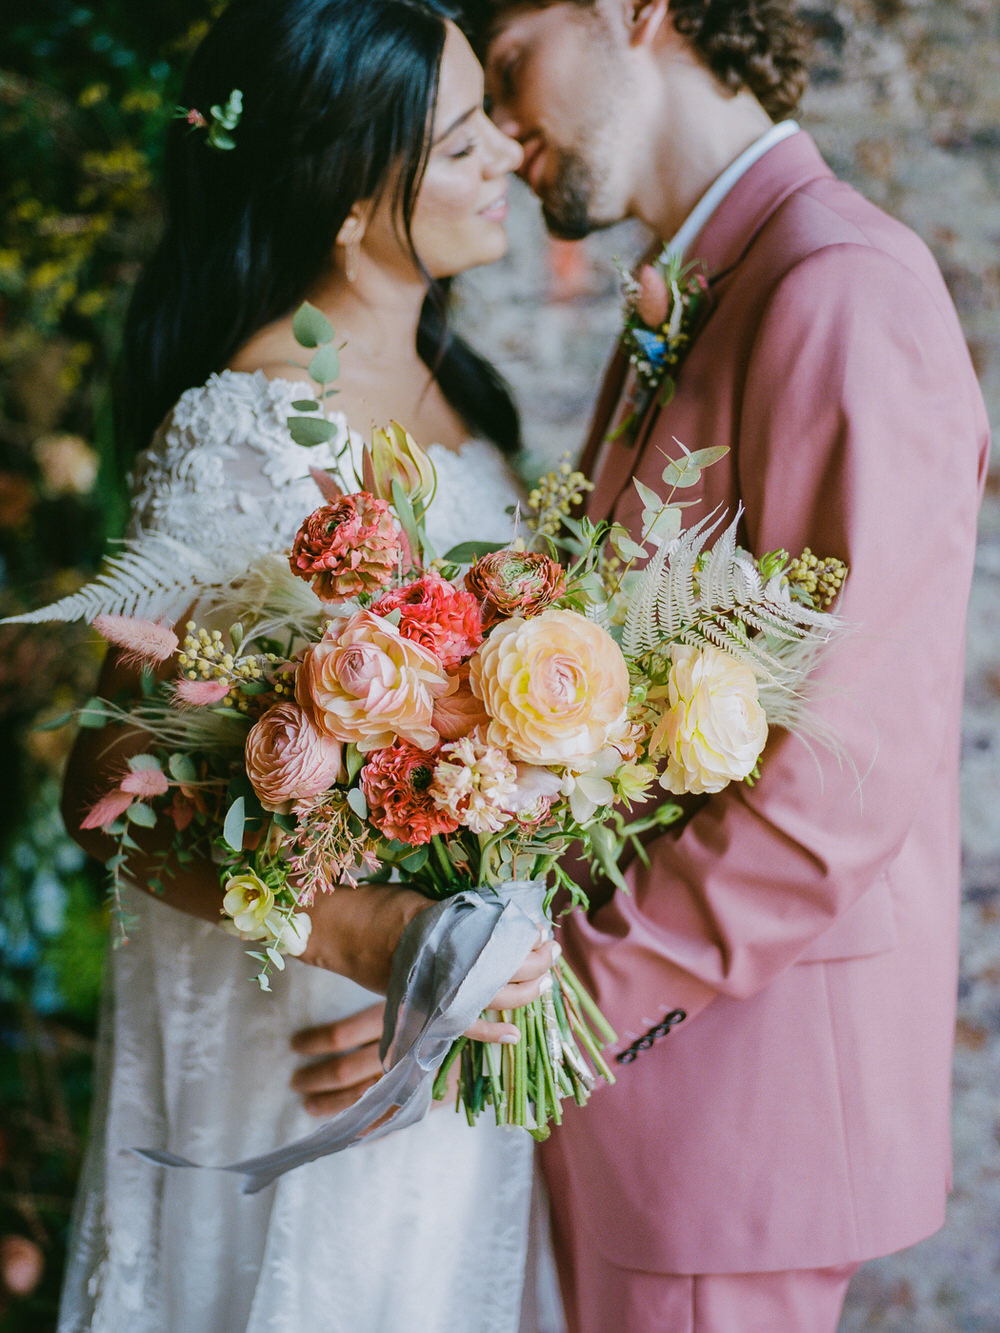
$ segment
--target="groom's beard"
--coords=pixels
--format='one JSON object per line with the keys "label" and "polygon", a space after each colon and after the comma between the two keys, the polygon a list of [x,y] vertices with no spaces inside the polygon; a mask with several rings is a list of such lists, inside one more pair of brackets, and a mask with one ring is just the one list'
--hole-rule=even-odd
{"label": "groom's beard", "polygon": [[543,216],[547,228],[554,237],[566,240],[580,240],[595,230],[610,226],[611,222],[593,217],[590,212],[596,192],[594,175],[588,163],[573,150],[560,150],[557,154],[557,169],[554,180],[541,199]]}

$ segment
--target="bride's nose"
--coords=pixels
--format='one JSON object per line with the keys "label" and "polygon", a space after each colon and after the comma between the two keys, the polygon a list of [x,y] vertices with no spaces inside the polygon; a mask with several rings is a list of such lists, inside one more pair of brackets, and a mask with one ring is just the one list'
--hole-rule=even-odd
{"label": "bride's nose", "polygon": [[520,167],[524,154],[520,143],[499,129],[492,121],[488,121],[491,149],[489,162],[491,175],[503,175],[515,171]]}

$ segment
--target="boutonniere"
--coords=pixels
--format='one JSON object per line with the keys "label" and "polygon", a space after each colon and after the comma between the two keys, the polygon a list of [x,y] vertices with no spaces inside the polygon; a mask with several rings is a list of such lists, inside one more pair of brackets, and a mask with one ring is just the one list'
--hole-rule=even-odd
{"label": "boutonniere", "polygon": [[624,322],[621,343],[635,374],[635,385],[629,411],[610,438],[614,439],[636,429],[656,395],[660,406],[666,406],[675,393],[677,372],[692,340],[699,316],[708,294],[708,283],[701,261],[695,260],[687,264],[665,247],[656,260],[640,267],[637,273],[621,270],[624,301]]}

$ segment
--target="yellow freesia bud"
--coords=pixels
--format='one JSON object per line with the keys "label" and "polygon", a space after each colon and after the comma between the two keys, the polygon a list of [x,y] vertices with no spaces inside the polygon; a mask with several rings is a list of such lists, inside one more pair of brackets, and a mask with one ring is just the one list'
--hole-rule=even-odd
{"label": "yellow freesia bud", "polygon": [[365,489],[373,495],[392,503],[392,482],[396,480],[414,507],[425,505],[434,492],[436,485],[436,473],[431,459],[399,422],[392,421],[387,429],[376,428],[373,432],[371,445],[363,450],[363,477]]}

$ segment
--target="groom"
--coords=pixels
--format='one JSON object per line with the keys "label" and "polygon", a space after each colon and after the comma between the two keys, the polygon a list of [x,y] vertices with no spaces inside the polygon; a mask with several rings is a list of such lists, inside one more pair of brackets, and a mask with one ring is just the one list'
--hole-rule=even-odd
{"label": "groom", "polygon": [[965,612],[988,442],[986,417],[954,310],[932,258],[919,239],[833,177],[808,136],[787,119],[805,85],[802,47],[789,5],[748,0],[494,0],[481,6],[488,89],[498,125],[524,145],[523,171],[555,235],[572,238],[633,215],[710,277],[710,298],[667,407],[652,403],[634,428],[609,439],[632,408],[633,377],[620,352],[611,362],[583,463],[596,481],[590,513],[638,528],[642,506],[632,476],[661,491],[666,455],[723,443],[730,451],[690,493],[696,516],[745,504],[743,542],[758,554],[778,548],[845,559],[851,570],[838,609],[852,631],[819,671],[816,710],[847,753],[845,762],[776,732],[759,782],[714,794],[679,834],[659,836],[625,872],[631,888],[564,926],[564,946],[619,1033],[615,1083],[556,1131],[544,1149],[561,1275],[572,1333],[833,1333],[850,1277],[862,1260],[910,1245],[941,1226],[949,1180],[949,1075],[956,983],[959,842],[957,780]]}

